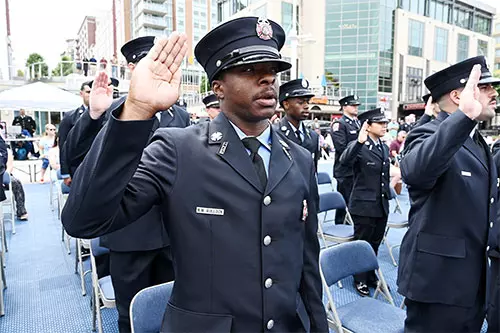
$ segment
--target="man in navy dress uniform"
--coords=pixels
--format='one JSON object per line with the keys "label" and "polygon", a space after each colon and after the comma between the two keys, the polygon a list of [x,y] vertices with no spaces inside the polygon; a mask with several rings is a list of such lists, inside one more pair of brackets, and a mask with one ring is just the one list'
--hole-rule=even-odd
{"label": "man in navy dress uniform", "polygon": [[211,93],[202,99],[204,100],[202,100],[206,108],[206,111],[209,117],[210,121],[211,121],[217,117],[220,112],[220,106],[219,101],[216,95],[212,93]]}
{"label": "man in navy dress uniform", "polygon": [[496,235],[493,231],[497,223],[498,182],[496,169],[487,145],[477,130],[478,122],[490,120],[495,114],[497,92],[493,86],[500,83],[500,79],[493,78],[487,66],[485,58],[481,56],[469,59],[447,68],[428,77],[424,82],[441,109],[437,119],[414,129],[408,134],[401,162],[402,179],[408,186],[412,206],[409,215],[409,229],[402,242],[398,275],[399,292],[406,297],[407,315],[405,326],[407,332],[479,332],[484,321],[487,289],[487,256],[494,248]]}
{"label": "man in navy dress uniform", "polygon": [[[115,293],[116,305],[119,314],[118,323],[120,333],[130,332],[130,325],[129,310],[131,301],[137,292],[150,286],[174,280],[174,275],[168,236],[163,223],[161,211],[158,206],[154,206],[135,223],[115,232],[102,236],[99,243],[110,250],[110,272]],[[103,114],[102,110],[107,108],[112,99],[108,96],[103,105],[99,105],[94,102],[98,87],[91,92],[91,101],[89,111],[84,113],[68,135],[66,150],[73,172],[77,170],[91,147],[99,131],[109,119],[110,110]],[[121,50],[129,64],[129,68],[133,72],[139,61],[145,57],[154,44],[154,37],[139,37],[126,43]],[[107,81],[106,73],[101,73],[96,77],[96,81]],[[153,130],[159,126],[160,121],[154,118]],[[115,106],[125,100],[123,98],[113,101]],[[176,125],[172,120],[169,125]],[[110,93],[110,88],[105,92]]]}
{"label": "man in navy dress uniform", "polygon": [[[334,176],[337,182],[337,191],[341,193],[348,206],[352,190],[353,182],[353,171],[351,167],[343,165],[339,162],[341,156],[349,143],[357,139],[360,128],[359,120],[357,120],[358,108],[360,103],[357,95],[349,95],[339,100],[339,103],[343,112],[343,116],[332,124],[331,134],[335,150],[334,171]],[[335,223],[340,225],[344,223],[346,213],[345,210],[337,210],[335,216]]]}
{"label": "man in navy dress uniform", "polygon": [[274,113],[277,103],[277,73],[292,66],[283,60],[279,52],[285,41],[284,29],[273,21],[255,17],[243,17],[222,24],[207,34],[197,45],[194,54],[206,71],[213,90],[220,102],[221,112],[214,121],[182,129],[160,129],[148,140],[155,113],[174,104],[178,97],[181,77],[180,66],[187,50],[186,35],[173,33],[169,39],[161,38],[134,70],[127,100],[113,111],[106,127],[101,131],[75,177],[74,186],[63,212],[63,222],[69,234],[79,237],[90,238],[123,228],[156,205],[160,206],[171,243],[176,280],[164,317],[161,332],[306,332],[309,321],[311,332],[328,332],[318,262],[317,214],[318,194],[313,160],[309,152],[288,140],[270,126],[269,119]]}
{"label": "man in navy dress uniform", "polygon": [[319,145],[319,137],[317,133],[305,127],[303,121],[309,119],[309,101],[315,95],[309,89],[309,82],[304,79],[296,79],[288,82],[280,86],[279,93],[279,102],[281,106],[285,111],[286,115],[279,123],[275,125],[275,129],[280,131],[290,140],[300,145],[309,151],[315,163],[316,170],[320,154]]}

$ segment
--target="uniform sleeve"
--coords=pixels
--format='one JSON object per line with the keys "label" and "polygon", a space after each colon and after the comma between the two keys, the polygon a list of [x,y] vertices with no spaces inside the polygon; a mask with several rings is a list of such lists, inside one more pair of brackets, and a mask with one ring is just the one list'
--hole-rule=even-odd
{"label": "uniform sleeve", "polygon": [[331,134],[332,132],[332,139],[335,150],[335,154],[338,154],[339,156],[343,153],[346,148],[348,143],[347,139],[346,130],[346,125],[341,122],[337,122],[333,124]]}
{"label": "uniform sleeve", "polygon": [[65,116],[62,120],[59,127],[59,140],[60,154],[61,174],[64,175],[69,175],[69,166],[66,160],[66,156],[65,145],[67,137],[71,128],[71,117],[69,116]]}
{"label": "uniform sleeve", "polygon": [[121,104],[117,110],[113,111],[107,124],[95,140],[89,152],[75,174],[70,195],[62,213],[62,222],[69,235],[81,238],[94,238],[122,228],[133,222],[150,210],[152,206],[160,203],[171,190],[176,176],[176,151],[172,141],[168,139],[165,130],[159,129],[152,138],[150,144],[144,149],[148,142],[154,120],[138,121],[121,121],[117,119],[122,108]]}
{"label": "uniform sleeve", "polygon": [[363,146],[364,145],[357,140],[350,142],[349,144],[342,154],[339,160],[339,162],[343,165],[349,166],[353,166],[354,165]]}
{"label": "uniform sleeve", "polygon": [[310,181],[310,196],[308,200],[308,216],[305,225],[305,235],[304,258],[304,262],[299,292],[302,299],[310,320],[310,332],[329,332],[328,327],[325,310],[322,301],[322,284],[319,269],[319,256],[320,248],[317,233],[318,226],[317,207],[319,203],[319,197],[317,184],[314,170],[311,164]]}
{"label": "uniform sleeve", "polygon": [[405,146],[400,164],[402,178],[405,183],[419,189],[431,189],[435,184],[439,177],[446,172],[449,167],[453,157],[466,141],[477,123],[466,116],[461,110],[457,110],[441,123],[434,131],[431,123],[417,128],[410,132],[406,139]]}
{"label": "uniform sleeve", "polygon": [[425,114],[417,121],[412,128],[413,129],[414,129],[427,123],[431,121],[432,119],[432,117],[426,114]]}
{"label": "uniform sleeve", "polygon": [[65,141],[65,161],[67,162],[68,168],[67,173],[73,173],[72,167],[78,167],[90,149],[94,140],[102,127],[104,123],[104,116],[96,120],[91,118],[89,112],[85,112],[69,132]]}

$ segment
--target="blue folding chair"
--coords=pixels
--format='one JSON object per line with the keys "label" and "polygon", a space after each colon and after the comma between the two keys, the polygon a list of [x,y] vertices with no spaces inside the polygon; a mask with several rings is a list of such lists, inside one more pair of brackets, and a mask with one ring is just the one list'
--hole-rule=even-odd
{"label": "blue folding chair", "polygon": [[153,286],[143,289],[136,294],[132,300],[130,307],[130,315],[131,329],[132,333],[154,333],[160,332],[162,322],[166,307],[171,295],[174,283],[173,281]]}
{"label": "blue folding chair", "polygon": [[[354,241],[323,249],[320,253],[320,273],[327,300],[326,309],[329,327],[339,332],[376,333],[395,333],[404,332],[404,322],[406,315],[405,311],[395,306],[383,275],[379,267],[375,253],[370,245],[364,241]],[[343,278],[371,270],[378,270],[379,284],[372,298],[359,296],[358,299],[337,308],[330,288]],[[380,292],[390,304],[376,299]]]}
{"label": "blue folding chair", "polygon": [[[332,210],[342,209],[346,209],[346,204],[342,196],[339,192],[328,192],[319,194],[319,208],[318,213],[324,213],[324,217],[322,222],[318,224],[318,231],[319,235],[323,240],[325,247],[327,246],[327,241],[338,243],[348,242],[354,240],[354,226],[347,224],[337,225],[333,223],[325,224],[328,212]],[[346,211],[346,215],[350,214]]]}
{"label": "blue folding chair", "polygon": [[95,258],[105,254],[109,253],[109,249],[99,246],[99,238],[95,238],[90,241],[90,255],[92,271],[92,284],[93,290],[92,305],[93,315],[92,330],[96,331],[96,318],[98,325],[98,332],[103,333],[102,324],[101,309],[100,305],[102,301],[103,308],[112,308],[116,307],[115,300],[115,296],[111,278],[109,275],[99,278],[97,274],[97,268]]}
{"label": "blue folding chair", "polygon": [[391,188],[391,192],[392,198],[390,202],[390,207],[388,219],[383,241],[386,245],[388,249],[391,260],[394,266],[398,265],[393,253],[394,248],[399,247],[400,244],[393,245],[391,246],[388,241],[387,236],[390,229],[401,229],[408,228],[409,224],[409,205],[402,205],[398,199],[397,195],[393,188]]}

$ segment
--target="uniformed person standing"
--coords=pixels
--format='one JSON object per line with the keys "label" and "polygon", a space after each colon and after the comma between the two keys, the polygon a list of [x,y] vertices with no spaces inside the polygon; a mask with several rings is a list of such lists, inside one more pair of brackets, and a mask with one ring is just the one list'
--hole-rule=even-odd
{"label": "uniformed person standing", "polygon": [[305,149],[289,141],[271,128],[269,118],[274,114],[277,103],[277,73],[291,67],[278,53],[285,41],[285,34],[281,26],[265,18],[243,17],[219,25],[200,40],[195,50],[195,56],[206,71],[213,90],[220,100],[221,113],[214,121],[182,129],[159,129],[150,141],[149,135],[155,113],[174,104],[178,97],[181,77],[180,67],[188,47],[186,36],[174,33],[168,38],[159,39],[146,58],[139,62],[133,73],[127,101],[116,108],[75,175],[74,186],[63,212],[63,222],[70,235],[91,238],[125,227],[156,205],[160,205],[171,242],[176,277],[174,289],[165,313],[162,332],[305,332],[308,319],[299,315],[304,307],[309,318],[311,332],[328,332],[318,265],[317,210],[318,194],[313,160]]}
{"label": "uniformed person standing", "polygon": [[409,229],[402,242],[398,275],[398,291],[406,297],[407,315],[405,326],[407,332],[479,332],[484,321],[487,267],[487,255],[499,247],[495,240],[497,236],[493,231],[497,222],[498,183],[496,168],[486,143],[477,130],[478,122],[490,120],[495,114],[497,92],[492,85],[500,84],[500,79],[492,77],[485,60],[482,56],[466,60],[429,76],[424,82],[441,109],[437,119],[414,129],[408,134],[400,165],[403,181],[407,184],[412,205],[409,215]]}
{"label": "uniformed person standing", "polygon": [[309,89],[309,82],[304,79],[296,79],[288,82],[280,86],[279,93],[279,102],[281,106],[285,111],[286,115],[278,124],[275,124],[275,129],[282,132],[288,139],[300,145],[305,148],[310,152],[315,164],[316,170],[320,154],[319,145],[319,137],[317,133],[305,127],[303,121],[309,119],[309,101],[315,95]]}
{"label": "uniformed person standing", "polygon": [[[100,240],[101,245],[110,249],[110,272],[115,293],[116,305],[119,314],[118,323],[120,333],[130,332],[130,325],[129,310],[132,299],[138,291],[150,286],[174,280],[174,274],[167,232],[164,226],[160,208],[155,205],[135,223],[117,231],[102,236]],[[69,134],[67,141],[67,152],[73,172],[77,170],[91,147],[99,131],[109,119],[109,112],[103,113],[110,105],[112,100],[109,94],[102,104],[94,102],[99,87],[92,89],[89,111],[84,113]],[[145,57],[153,45],[154,38],[145,36],[134,39],[124,44],[121,51],[129,63],[129,67],[132,73],[140,60]],[[95,82],[108,81],[106,73],[101,73],[96,77]],[[154,118],[153,130],[161,125],[159,120]],[[170,121],[169,126],[181,125],[181,122]],[[114,101],[115,105],[126,100],[122,98]]]}
{"label": "uniformed person standing", "polygon": [[[343,112],[343,116],[332,124],[332,129],[331,134],[335,150],[334,172],[334,176],[337,182],[337,191],[341,193],[348,206],[351,194],[353,182],[353,173],[352,168],[341,164],[339,161],[340,157],[350,142],[357,140],[360,127],[359,121],[357,120],[358,110],[360,103],[358,97],[355,95],[350,95],[339,100],[339,103]],[[335,224],[344,224],[346,214],[345,210],[337,210],[335,216]]]}
{"label": "uniformed person standing", "polygon": [[206,108],[206,111],[209,117],[210,121],[211,121],[217,117],[220,112],[220,106],[219,101],[216,95],[212,93],[211,93],[202,99],[204,100],[202,100]]}
{"label": "uniformed person standing", "polygon": [[[382,109],[378,108],[361,113],[357,119],[363,124],[356,141],[351,142],[341,155],[340,162],[343,166],[352,168],[354,176],[352,193],[349,202],[349,211],[354,223],[354,234],[356,239],[367,241],[372,247],[376,254],[384,236],[389,210],[390,158],[389,149],[381,140],[386,134],[388,121]],[[370,292],[368,287],[377,288],[378,279],[374,271],[354,275],[354,284],[358,293],[363,296],[368,296]]]}

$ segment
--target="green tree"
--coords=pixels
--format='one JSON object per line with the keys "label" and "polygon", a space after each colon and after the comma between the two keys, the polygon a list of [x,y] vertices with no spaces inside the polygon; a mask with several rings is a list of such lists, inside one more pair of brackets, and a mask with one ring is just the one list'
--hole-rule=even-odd
{"label": "green tree", "polygon": [[[496,77],[500,78],[500,70],[495,70],[493,74],[494,77]],[[497,85],[495,88],[498,94],[500,95],[500,85]]]}
{"label": "green tree", "polygon": [[200,85],[200,89],[199,90],[202,95],[210,90],[210,86],[208,80],[206,76],[202,76]]}
{"label": "green tree", "polygon": [[59,62],[57,66],[52,71],[52,76],[61,76],[66,76],[73,73],[73,64],[71,63],[71,59],[69,56],[63,55],[61,58],[61,62]]}
{"label": "green tree", "polygon": [[328,71],[325,72],[325,77],[328,83],[333,85],[335,88],[339,88],[340,86],[340,82],[339,84],[338,80],[332,72]]}
{"label": "green tree", "polygon": [[[26,66],[29,70],[31,80],[32,79],[40,79],[44,77],[48,77],[48,67],[44,59],[40,54],[37,53],[33,53],[28,56],[28,58],[26,62]],[[40,71],[41,73],[41,78],[40,75]]]}
{"label": "green tree", "polygon": [[24,77],[25,74],[23,73],[25,72],[19,69],[17,71],[17,77]]}

